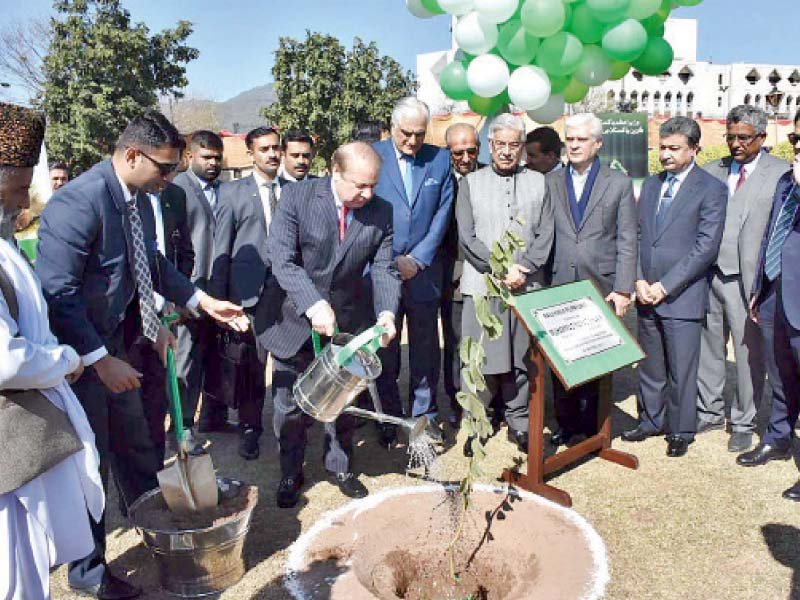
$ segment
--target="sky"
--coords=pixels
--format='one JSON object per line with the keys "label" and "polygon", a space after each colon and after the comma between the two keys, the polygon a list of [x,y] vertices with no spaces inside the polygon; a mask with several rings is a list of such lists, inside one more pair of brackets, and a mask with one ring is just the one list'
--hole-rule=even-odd
{"label": "sky", "polygon": [[[404,0],[122,0],[134,21],[143,21],[154,31],[172,27],[179,19],[190,20],[194,25],[194,31],[187,43],[200,50],[200,57],[187,66],[189,85],[185,93],[196,97],[220,101],[272,80],[271,69],[280,36],[304,38],[306,29],[336,36],[348,47],[356,35],[366,41],[375,41],[381,52],[397,59],[406,69],[415,71],[417,54],[450,48],[449,20],[445,15],[426,20],[415,18],[406,10]],[[785,64],[800,63],[794,42],[798,25],[798,0],[762,0],[763,10],[754,10],[752,2],[743,0],[706,0],[698,6],[673,10],[674,17],[698,19],[698,59],[722,63],[741,62]],[[44,16],[52,13],[52,0],[0,0],[0,11],[5,22]]]}

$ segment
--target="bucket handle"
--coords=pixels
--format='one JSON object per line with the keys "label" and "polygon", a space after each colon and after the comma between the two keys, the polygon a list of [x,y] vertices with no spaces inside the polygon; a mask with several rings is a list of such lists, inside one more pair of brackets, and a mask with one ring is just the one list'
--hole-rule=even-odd
{"label": "bucket handle", "polygon": [[[345,367],[351,362],[354,356],[358,351],[362,351],[373,354],[377,351],[380,346],[380,337],[386,333],[386,329],[381,325],[376,324],[355,337],[346,345],[337,352],[334,358],[335,361],[340,368]],[[312,340],[315,356],[318,356],[321,351],[321,346],[320,335],[312,329]]]}

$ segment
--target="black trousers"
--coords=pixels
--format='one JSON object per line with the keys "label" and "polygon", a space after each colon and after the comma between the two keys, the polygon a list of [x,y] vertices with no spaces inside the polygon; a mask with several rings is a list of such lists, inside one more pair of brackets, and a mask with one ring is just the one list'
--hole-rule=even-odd
{"label": "black trousers", "polygon": [[555,414],[559,427],[577,433],[582,433],[588,436],[594,435],[598,430],[599,381],[593,381],[567,391],[555,374],[551,372],[552,380]]}
{"label": "black trousers", "polygon": [[166,370],[157,353],[153,348],[151,342],[143,338],[138,338],[127,352],[130,364],[142,373],[140,393],[144,415],[147,423],[149,434],[159,460],[159,468],[163,468],[166,438],[165,419],[170,406],[166,388]]}
{"label": "black trousers", "polygon": [[240,430],[255,429],[259,434],[263,431],[262,422],[262,415],[266,393],[265,364],[260,361],[255,339],[252,333],[223,332],[219,354],[219,359],[221,368],[220,389],[217,400],[223,405],[238,408]]}

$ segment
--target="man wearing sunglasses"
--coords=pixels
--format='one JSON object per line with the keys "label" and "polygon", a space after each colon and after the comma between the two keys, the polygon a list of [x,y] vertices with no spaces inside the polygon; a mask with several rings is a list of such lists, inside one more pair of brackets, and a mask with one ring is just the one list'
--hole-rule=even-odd
{"label": "man wearing sunglasses", "polygon": [[736,385],[730,410],[730,435],[727,449],[732,452],[743,452],[750,448],[756,424],[756,415],[763,393],[765,378],[761,338],[758,328],[748,317],[748,295],[753,286],[761,240],[766,226],[776,184],[788,167],[786,162],[763,152],[762,147],[766,136],[767,114],[761,109],[747,104],[732,108],[728,115],[725,139],[732,155],[706,165],[706,170],[728,186],[728,199],[725,226],[718,257],[712,271],[710,285],[708,311],[703,329],[698,376],[698,432],[725,428],[725,403],[723,394],[726,378],[727,337],[732,336],[736,370]]}
{"label": "man wearing sunglasses", "polygon": [[[42,214],[36,267],[48,305],[52,329],[61,342],[74,347],[87,370],[72,387],[86,413],[96,438],[104,489],[111,470],[127,507],[143,493],[156,487],[159,458],[147,428],[140,393],[142,374],[131,366],[126,355],[133,340],[126,335],[132,331],[148,339],[164,362],[168,347],[175,349],[176,339],[157,319],[154,291],[170,302],[206,313],[209,317],[241,330],[247,323],[240,306],[214,299],[198,289],[156,250],[156,233],[153,212],[144,194],[161,192],[178,165],[182,141],[175,127],[159,112],[150,111],[130,122],[119,138],[111,159],[101,162],[53,195]],[[70,564],[68,577],[71,587],[105,598],[132,598],[139,594],[138,588],[107,576],[105,558],[105,524],[103,518],[91,523],[96,547],[88,557]]]}

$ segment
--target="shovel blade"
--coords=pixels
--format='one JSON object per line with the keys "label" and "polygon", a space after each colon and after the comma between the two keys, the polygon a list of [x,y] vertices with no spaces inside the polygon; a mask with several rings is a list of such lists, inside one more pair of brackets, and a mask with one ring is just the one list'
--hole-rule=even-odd
{"label": "shovel blade", "polygon": [[178,456],[173,464],[157,473],[160,489],[167,505],[172,512],[179,513],[195,512],[215,507],[218,502],[218,496],[216,480],[213,464],[209,455],[183,457]]}

